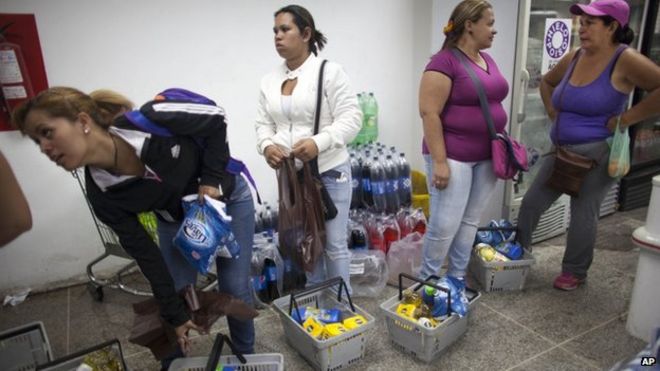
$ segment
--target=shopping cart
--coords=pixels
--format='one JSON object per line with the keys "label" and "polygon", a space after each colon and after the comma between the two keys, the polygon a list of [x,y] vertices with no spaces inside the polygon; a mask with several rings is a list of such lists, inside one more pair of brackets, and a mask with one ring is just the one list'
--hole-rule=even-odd
{"label": "shopping cart", "polygon": [[[112,229],[111,229],[97,218],[87,195],[84,171],[84,167],[71,172],[77,181],[84,196],[93,220],[102,242],[105,248],[105,252],[88,264],[86,268],[87,275],[90,281],[87,286],[89,292],[93,299],[100,302],[104,298],[103,288],[106,287],[117,289],[136,295],[143,296],[152,296],[151,292],[135,288],[126,284],[123,279],[126,275],[139,271],[137,264],[126,252],[121,245],[117,236]],[[93,269],[94,266],[110,256],[114,256],[131,260],[131,262],[125,265],[114,275],[108,278],[101,278],[95,275]],[[151,212],[139,214],[139,218],[141,223],[145,229],[158,245],[158,239],[156,230],[157,222],[155,215]],[[217,285],[216,274],[209,274],[208,276],[204,276],[202,285],[204,290],[209,290]]]}

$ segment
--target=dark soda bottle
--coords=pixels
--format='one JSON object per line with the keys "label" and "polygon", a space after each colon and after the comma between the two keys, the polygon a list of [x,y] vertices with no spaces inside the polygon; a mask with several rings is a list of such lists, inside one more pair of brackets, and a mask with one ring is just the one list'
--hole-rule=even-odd
{"label": "dark soda bottle", "polygon": [[274,261],[270,259],[266,259],[264,264],[264,268],[266,279],[266,287],[267,295],[269,302],[276,299],[280,297],[280,294],[277,285],[277,268]]}

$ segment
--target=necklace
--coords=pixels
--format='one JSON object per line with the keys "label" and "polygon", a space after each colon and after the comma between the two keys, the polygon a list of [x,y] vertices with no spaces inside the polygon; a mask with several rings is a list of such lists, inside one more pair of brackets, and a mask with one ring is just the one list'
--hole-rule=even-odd
{"label": "necklace", "polygon": [[114,152],[114,156],[113,169],[117,170],[118,158],[118,148],[117,146],[115,137],[111,134],[109,134],[113,143]]}

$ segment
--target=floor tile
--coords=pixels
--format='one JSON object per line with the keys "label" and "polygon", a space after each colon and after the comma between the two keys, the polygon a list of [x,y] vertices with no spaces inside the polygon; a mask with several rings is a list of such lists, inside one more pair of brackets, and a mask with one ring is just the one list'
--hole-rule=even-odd
{"label": "floor tile", "polygon": [[595,329],[569,342],[562,345],[562,348],[574,354],[582,357],[597,365],[602,369],[608,369],[618,362],[637,353],[645,347],[646,343],[630,335],[625,328],[627,318],[627,314],[617,317],[603,326]]}
{"label": "floor tile", "polygon": [[545,353],[539,355],[522,363],[508,370],[523,371],[533,370],[536,371],[596,371],[601,369],[564,350],[559,348],[555,348]]}
{"label": "floor tile", "polygon": [[42,321],[43,323],[50,343],[54,358],[58,358],[68,354],[68,309],[69,311],[68,302],[69,289],[65,288],[51,292],[31,295],[22,303],[15,306],[0,306],[0,332],[35,321]]}

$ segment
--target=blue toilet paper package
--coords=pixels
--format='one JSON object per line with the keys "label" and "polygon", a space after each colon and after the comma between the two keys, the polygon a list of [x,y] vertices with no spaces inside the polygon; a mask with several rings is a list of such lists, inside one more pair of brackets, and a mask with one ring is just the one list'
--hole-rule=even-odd
{"label": "blue toilet paper package", "polygon": [[185,217],[173,241],[185,258],[202,274],[207,274],[216,256],[224,258],[238,258],[240,249],[231,229],[231,217],[225,213],[225,204],[205,195],[204,202],[200,204],[197,199],[198,195],[190,195],[183,198],[182,201]]}

